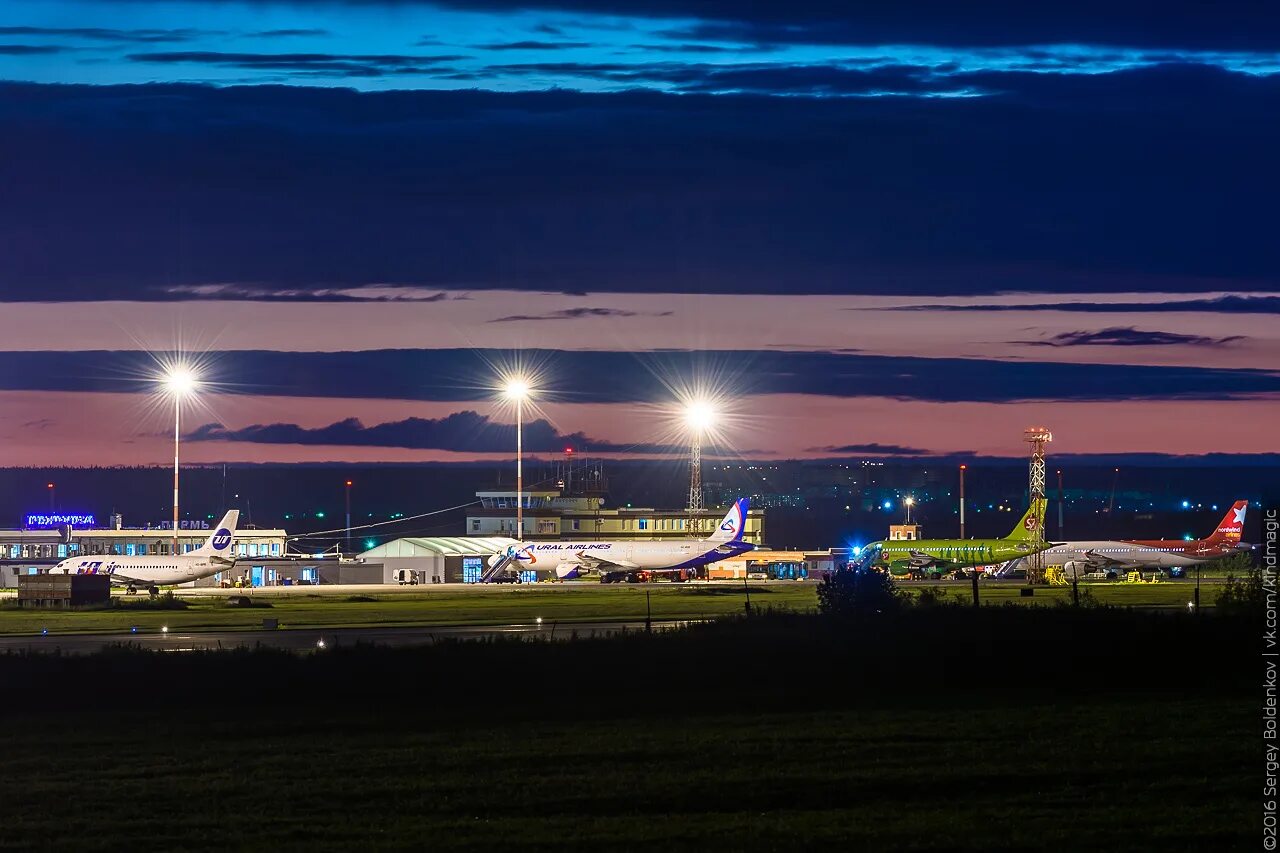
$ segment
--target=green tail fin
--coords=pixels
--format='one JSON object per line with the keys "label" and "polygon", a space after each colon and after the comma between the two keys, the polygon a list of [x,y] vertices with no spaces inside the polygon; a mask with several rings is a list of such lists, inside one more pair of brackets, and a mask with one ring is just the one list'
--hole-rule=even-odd
{"label": "green tail fin", "polygon": [[1043,530],[1046,507],[1046,499],[1040,499],[1033,502],[1031,507],[1027,511],[1019,522],[1006,538],[1013,540],[1023,540],[1033,538],[1037,530]]}

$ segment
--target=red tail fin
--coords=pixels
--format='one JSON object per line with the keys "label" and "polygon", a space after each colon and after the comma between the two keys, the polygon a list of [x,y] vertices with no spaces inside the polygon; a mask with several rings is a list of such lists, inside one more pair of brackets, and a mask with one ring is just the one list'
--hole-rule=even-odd
{"label": "red tail fin", "polygon": [[1248,505],[1247,501],[1242,500],[1234,503],[1208,540],[1212,542],[1226,541],[1231,542],[1240,542],[1242,535],[1244,521]]}

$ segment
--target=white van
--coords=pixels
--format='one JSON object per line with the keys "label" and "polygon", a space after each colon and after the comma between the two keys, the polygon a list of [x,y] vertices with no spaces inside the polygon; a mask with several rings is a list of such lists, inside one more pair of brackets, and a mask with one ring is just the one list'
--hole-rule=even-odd
{"label": "white van", "polygon": [[398,569],[393,571],[393,580],[400,585],[416,585],[420,583],[420,578],[421,572],[408,569]]}

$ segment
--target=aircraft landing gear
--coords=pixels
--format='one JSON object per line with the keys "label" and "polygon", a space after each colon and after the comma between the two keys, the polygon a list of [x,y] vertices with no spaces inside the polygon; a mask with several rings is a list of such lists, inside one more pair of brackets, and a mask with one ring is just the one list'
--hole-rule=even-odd
{"label": "aircraft landing gear", "polygon": [[158,586],[152,586],[147,589],[151,597],[157,597],[160,591]]}
{"label": "aircraft landing gear", "polygon": [[129,585],[126,589],[126,594],[131,595],[136,594],[137,590],[133,585]]}

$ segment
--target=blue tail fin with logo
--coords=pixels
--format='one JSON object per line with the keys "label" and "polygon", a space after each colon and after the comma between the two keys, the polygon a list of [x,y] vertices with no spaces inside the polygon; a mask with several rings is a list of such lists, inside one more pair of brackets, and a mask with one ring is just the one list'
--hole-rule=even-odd
{"label": "blue tail fin with logo", "polygon": [[719,524],[718,528],[705,541],[716,543],[720,543],[741,541],[744,537],[749,503],[748,498],[740,498],[734,504]]}
{"label": "blue tail fin with logo", "polygon": [[230,559],[234,555],[232,546],[238,521],[239,510],[232,510],[227,512],[206,541],[195,553],[226,558]]}

